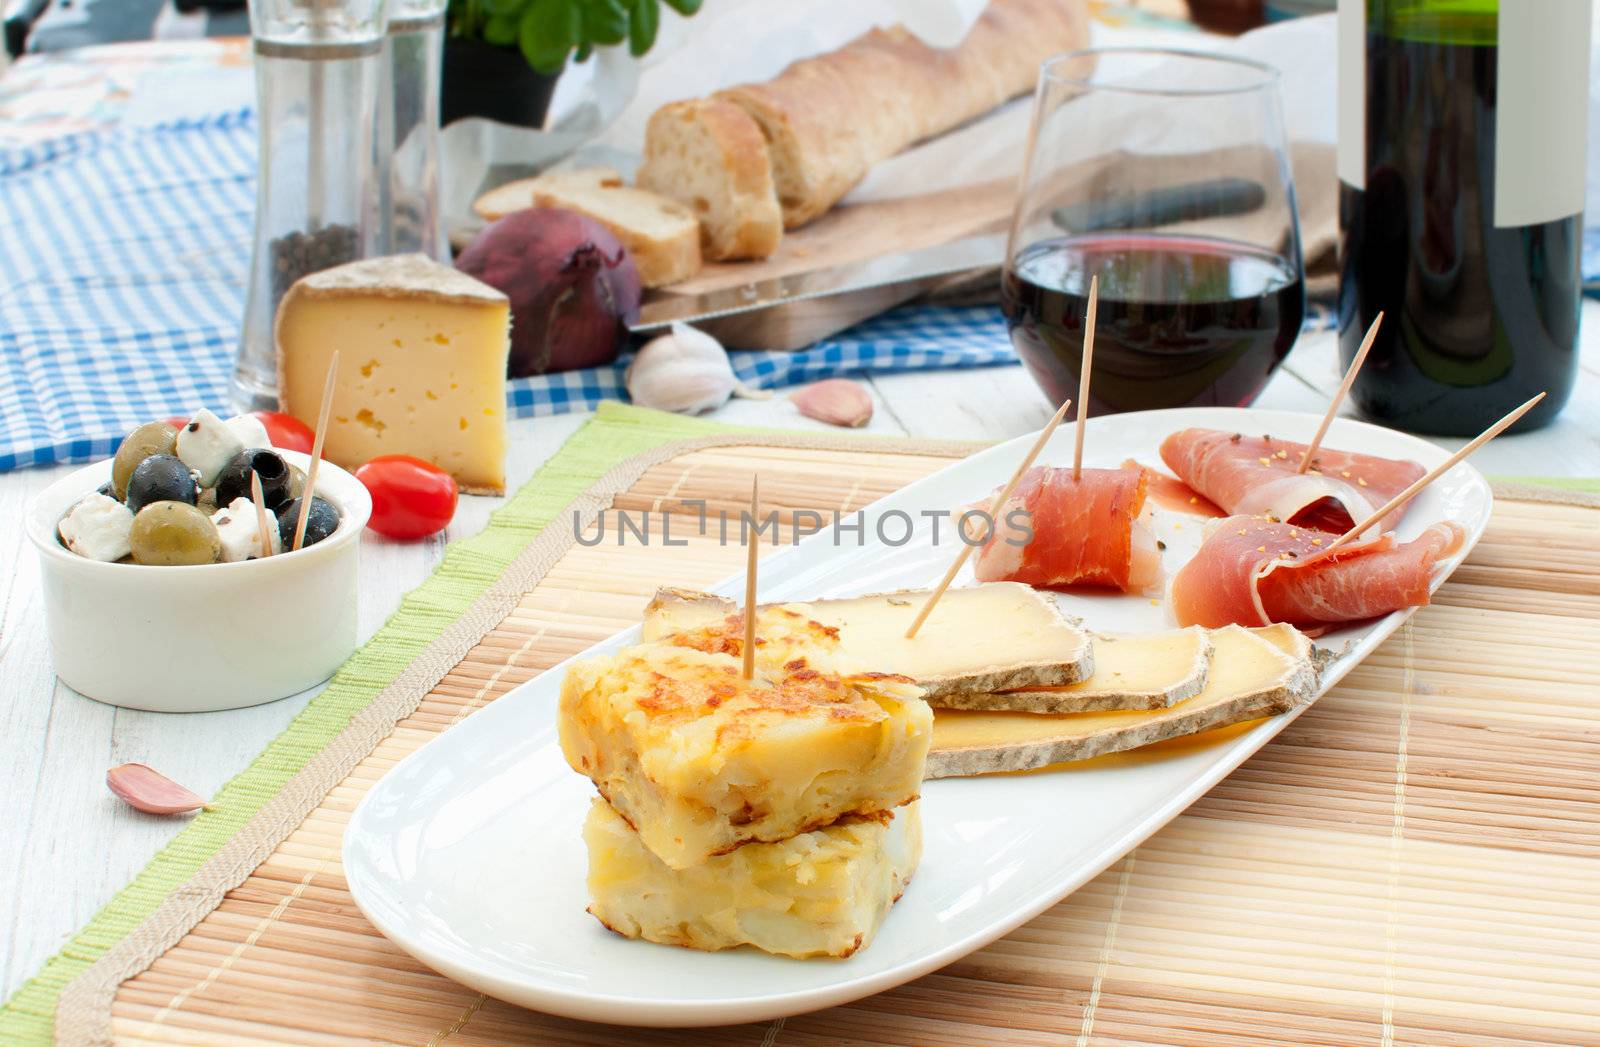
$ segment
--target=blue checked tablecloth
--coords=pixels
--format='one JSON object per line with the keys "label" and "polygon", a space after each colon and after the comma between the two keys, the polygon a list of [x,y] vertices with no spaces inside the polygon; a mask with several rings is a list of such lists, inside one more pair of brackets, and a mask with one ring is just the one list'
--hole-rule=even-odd
{"label": "blue checked tablecloth", "polygon": [[[198,404],[224,411],[246,282],[254,200],[255,130],[250,110],[242,109],[171,123],[67,135],[0,149],[0,469],[92,460],[111,454],[126,431],[147,420],[191,412]],[[802,352],[734,353],[735,370],[746,385],[770,388],[855,372],[984,366],[1017,362],[994,308],[912,307],[891,312]],[[513,381],[507,398],[514,417],[527,417],[591,408],[604,398],[623,398],[624,358],[607,367]],[[1585,273],[1600,274],[1600,243],[1592,230]]]}
{"label": "blue checked tablecloth", "polygon": [[[0,149],[0,470],[104,458],[136,424],[205,406],[224,411],[247,278],[254,203],[255,127],[248,110],[143,129],[71,135],[23,148]],[[736,352],[734,369],[748,385],[771,388],[851,372],[975,366],[1016,362],[1001,320],[993,308],[919,308],[896,311],[803,352]],[[591,408],[604,398],[626,398],[622,382],[625,358],[612,366],[513,381],[507,399],[515,417],[528,417]]]}

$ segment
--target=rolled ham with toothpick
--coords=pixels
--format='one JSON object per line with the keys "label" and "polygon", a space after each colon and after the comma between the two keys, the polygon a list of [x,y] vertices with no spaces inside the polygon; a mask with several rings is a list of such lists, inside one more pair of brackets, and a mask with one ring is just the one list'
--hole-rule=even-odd
{"label": "rolled ham with toothpick", "polygon": [[1232,623],[1253,627],[1280,621],[1312,628],[1366,619],[1429,602],[1434,565],[1458,551],[1466,537],[1454,522],[1436,522],[1414,540],[1400,545],[1392,534],[1378,532],[1378,524],[1396,515],[1413,496],[1517,421],[1545,397],[1543,391],[1516,408],[1430,470],[1426,470],[1335,536],[1276,520],[1235,516],[1214,523],[1196,556],[1174,576],[1169,602],[1180,624],[1218,627]]}
{"label": "rolled ham with toothpick", "polygon": [[1216,521],[1198,552],[1173,578],[1169,603],[1179,624],[1218,627],[1231,624],[1256,627],[1280,621],[1311,629],[1374,618],[1391,612],[1428,603],[1434,565],[1458,550],[1465,534],[1452,522],[1435,523],[1411,542],[1399,543],[1392,534],[1370,534],[1330,550],[1333,538],[1324,531],[1256,517],[1236,516]]}
{"label": "rolled ham with toothpick", "polygon": [[[1306,473],[1297,472],[1307,445],[1281,439],[1191,427],[1168,436],[1159,450],[1165,463],[1188,487],[1231,513],[1246,516],[1267,516],[1286,523],[1339,535],[1425,474],[1419,463],[1318,447]],[[1391,529],[1405,512],[1403,505],[1382,519],[1380,530]]]}
{"label": "rolled ham with toothpick", "polygon": [[[1135,466],[1116,469],[1083,469],[1076,480],[1070,467],[1036,467],[1025,473],[1008,499],[994,515],[996,526],[976,554],[974,569],[978,581],[1016,581],[1047,589],[1090,585],[1141,593],[1159,585],[1161,578],[1160,554],[1146,504],[1148,481],[1144,470]],[[1018,510],[1028,513],[1030,535],[1008,524]]]}

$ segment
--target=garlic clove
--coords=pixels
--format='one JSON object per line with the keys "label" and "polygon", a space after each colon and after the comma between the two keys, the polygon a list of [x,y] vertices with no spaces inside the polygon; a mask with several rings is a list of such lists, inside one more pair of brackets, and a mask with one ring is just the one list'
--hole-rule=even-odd
{"label": "garlic clove", "polygon": [[625,385],[633,402],[643,406],[682,413],[699,413],[720,407],[735,393],[748,394],[735,376],[726,352],[716,338],[682,323],[674,323],[669,334],[659,336],[644,345],[630,364],[624,378]]}
{"label": "garlic clove", "polygon": [[144,764],[128,763],[110,769],[107,773],[107,784],[111,791],[134,809],[147,813],[165,815],[185,813],[209,807],[201,797]]}
{"label": "garlic clove", "polygon": [[873,403],[869,393],[860,383],[846,379],[827,379],[802,387],[790,394],[789,398],[801,413],[808,417],[833,425],[853,428],[865,425],[872,417]]}

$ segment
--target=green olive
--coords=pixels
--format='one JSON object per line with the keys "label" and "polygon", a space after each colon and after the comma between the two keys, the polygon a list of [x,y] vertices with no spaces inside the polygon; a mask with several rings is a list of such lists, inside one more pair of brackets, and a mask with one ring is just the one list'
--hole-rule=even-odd
{"label": "green olive", "polygon": [[150,422],[138,427],[122,442],[114,458],[112,483],[114,496],[120,500],[125,499],[129,480],[135,468],[147,458],[153,455],[174,455],[177,431],[163,422]]}
{"label": "green olive", "polygon": [[194,565],[216,562],[221,554],[221,540],[216,528],[208,516],[198,508],[185,502],[161,501],[146,506],[136,515],[129,537],[134,562],[146,565]]}

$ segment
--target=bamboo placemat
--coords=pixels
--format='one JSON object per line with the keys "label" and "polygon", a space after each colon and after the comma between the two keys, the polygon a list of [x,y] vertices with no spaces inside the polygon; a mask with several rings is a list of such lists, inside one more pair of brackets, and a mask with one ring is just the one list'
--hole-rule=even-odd
{"label": "bamboo placemat", "polygon": [[[679,522],[687,547],[616,545],[613,519],[599,547],[573,546],[565,519],[505,565],[454,625],[480,620],[498,585],[509,613],[492,616],[429,681],[406,676],[436,645],[428,645],[358,713],[374,743],[347,753],[353,768],[260,847],[260,858],[197,872],[165,898],[201,902],[144,969],[97,986],[95,977],[138,929],[63,982],[58,1031],[86,1042],[109,1036],[126,1043],[716,1044],[1231,1043],[1600,1043],[1600,735],[1593,621],[1600,613],[1599,509],[1502,500],[1485,540],[1428,609],[1257,756],[1137,851],[1027,926],[945,970],[854,1005],[762,1025],[673,1032],[624,1029],[553,1019],[488,999],[423,968],[377,934],[351,902],[338,864],[342,826],[365,790],[398,760],[460,719],[561,659],[635,621],[657,583],[705,585],[740,568],[742,552]],[[600,485],[618,493],[578,500],[589,514],[606,504],[662,515],[696,498],[737,513],[758,467],[765,499],[780,509],[852,510],[948,463],[955,449],[727,437],[682,455],[657,449],[612,470]],[[241,832],[210,856],[212,865],[236,852]],[[639,415],[612,413],[610,423],[639,425]],[[641,447],[671,433],[634,433]],[[1150,750],[1108,760],[1160,759]],[[290,785],[327,755],[311,756]],[[384,714],[401,717],[385,738]]]}

